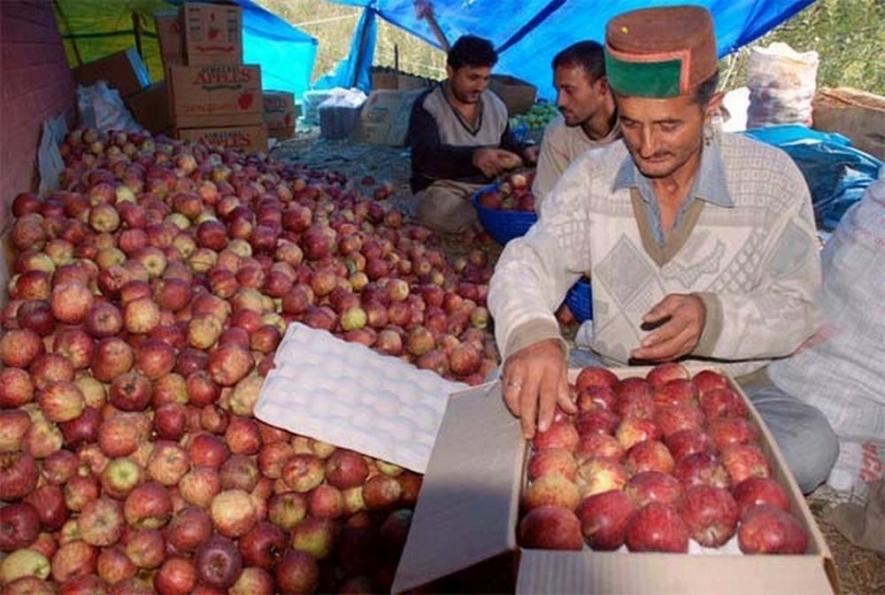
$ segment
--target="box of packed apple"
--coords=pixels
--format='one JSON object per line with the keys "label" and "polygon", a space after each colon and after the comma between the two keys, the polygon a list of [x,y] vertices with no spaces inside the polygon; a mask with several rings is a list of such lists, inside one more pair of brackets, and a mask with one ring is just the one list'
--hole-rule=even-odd
{"label": "box of packed apple", "polygon": [[569,372],[577,414],[569,415],[559,409],[550,428],[525,441],[519,421],[506,410],[497,382],[452,395],[436,441],[393,592],[407,590],[456,573],[485,560],[512,555],[517,563],[514,584],[516,592],[628,592],[632,593],[741,592],[832,593],[837,587],[830,552],[767,427],[740,387],[723,369],[664,364],[651,368],[586,368]]}

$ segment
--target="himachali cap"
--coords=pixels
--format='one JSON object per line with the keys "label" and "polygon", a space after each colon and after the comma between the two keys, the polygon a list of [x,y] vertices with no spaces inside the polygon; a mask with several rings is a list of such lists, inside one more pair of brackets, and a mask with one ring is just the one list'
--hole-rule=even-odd
{"label": "himachali cap", "polygon": [[698,6],[671,6],[636,10],[616,16],[607,24],[605,51],[606,74],[610,87],[621,95],[660,98],[677,97],[691,94],[697,86],[715,73],[718,67],[715,40],[711,15],[705,8]]}

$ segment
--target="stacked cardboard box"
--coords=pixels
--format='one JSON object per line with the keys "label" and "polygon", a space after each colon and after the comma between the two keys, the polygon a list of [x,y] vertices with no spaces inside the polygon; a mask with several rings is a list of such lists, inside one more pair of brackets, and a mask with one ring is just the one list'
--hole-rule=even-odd
{"label": "stacked cardboard box", "polygon": [[240,6],[229,4],[186,3],[177,15],[164,12],[155,15],[166,74],[166,93],[172,134],[178,138],[201,141],[227,148],[249,151],[267,151],[267,129],[264,124],[260,66],[243,64],[242,15]]}
{"label": "stacked cardboard box", "polygon": [[268,91],[263,93],[263,116],[264,122],[268,129],[268,135],[273,138],[282,139],[292,138],[295,132],[295,126],[298,115],[294,94],[280,91]]}
{"label": "stacked cardboard box", "polygon": [[127,98],[139,92],[150,84],[150,79],[147,68],[135,47],[112,54],[92,62],[77,67],[72,70],[73,77],[77,84],[88,86],[104,80],[110,87],[116,89],[122,98]]}

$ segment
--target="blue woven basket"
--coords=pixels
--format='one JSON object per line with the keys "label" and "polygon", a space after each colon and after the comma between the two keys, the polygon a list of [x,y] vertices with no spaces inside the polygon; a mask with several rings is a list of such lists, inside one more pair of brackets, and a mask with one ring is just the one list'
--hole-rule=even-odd
{"label": "blue woven basket", "polygon": [[479,197],[484,193],[496,189],[497,185],[493,184],[482,188],[473,194],[471,201],[477,211],[479,220],[486,232],[495,240],[503,246],[512,239],[523,236],[537,220],[537,215],[533,212],[490,209],[479,204]]}
{"label": "blue woven basket", "polygon": [[569,308],[577,321],[582,323],[588,320],[592,319],[592,294],[590,281],[586,278],[582,278],[570,288],[565,299],[565,303]]}

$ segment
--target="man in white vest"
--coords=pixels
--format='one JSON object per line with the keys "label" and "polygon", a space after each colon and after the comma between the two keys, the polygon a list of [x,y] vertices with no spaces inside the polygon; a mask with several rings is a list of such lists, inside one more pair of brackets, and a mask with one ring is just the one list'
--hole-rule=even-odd
{"label": "man in white vest", "polygon": [[801,489],[808,492],[826,479],[839,451],[836,436],[821,411],[772,385],[766,371],[769,361],[791,355],[816,329],[819,316],[813,300],[821,282],[821,267],[809,190],[799,170],[784,152],[741,136],[716,132],[710,122],[719,105],[717,56],[711,16],[707,10],[693,5],[636,10],[616,17],[606,26],[606,74],[615,98],[623,139],[602,152],[590,151],[572,164],[542,203],[539,222],[523,237],[510,242],[502,254],[490,284],[489,303],[504,364],[502,381],[506,405],[521,418],[526,438],[550,426],[557,403],[567,412],[575,412],[567,384],[567,350],[554,314],[569,288],[585,272],[593,276],[593,328],[588,347],[603,364],[621,366],[676,361],[722,367],[738,380],[768,425]]}
{"label": "man in white vest", "polygon": [[582,41],[569,46],[553,58],[554,85],[557,93],[556,104],[561,114],[549,123],[544,132],[532,190],[535,197],[535,207],[538,211],[544,198],[571,163],[588,150],[602,148],[621,137],[614,102],[606,79],[603,47],[595,41]]}
{"label": "man in white vest", "polygon": [[510,131],[506,105],[488,87],[492,68],[497,61],[497,54],[488,40],[468,35],[458,39],[449,51],[447,59],[447,79],[417,97],[411,112],[407,143],[411,150],[412,174],[410,182],[415,197],[414,214],[420,223],[437,231],[452,233],[464,231],[477,222],[477,215],[470,201],[472,194],[504,171],[521,166],[524,160],[532,163],[537,157],[537,147],[518,142]]}

